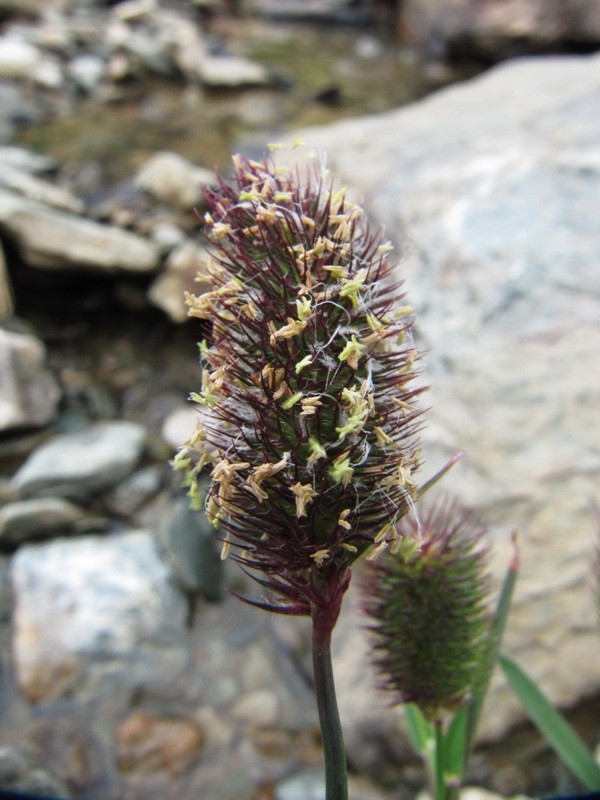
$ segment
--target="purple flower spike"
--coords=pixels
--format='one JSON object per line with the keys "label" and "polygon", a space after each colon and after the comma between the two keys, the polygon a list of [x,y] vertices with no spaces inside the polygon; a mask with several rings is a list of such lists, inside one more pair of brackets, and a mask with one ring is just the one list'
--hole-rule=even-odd
{"label": "purple flower spike", "polygon": [[209,270],[214,290],[199,296],[188,295],[189,314],[212,322],[211,339],[202,345],[202,389],[191,397],[200,406],[197,430],[175,461],[187,468],[191,493],[195,494],[198,473],[207,463],[213,466],[205,510],[222,533],[224,558],[229,552],[265,588],[267,595],[261,606],[280,613],[315,616],[318,609],[338,608],[349,581],[351,564],[363,554],[370,559],[386,548],[397,549],[399,540],[395,525],[408,509],[416,492],[418,409],[415,402],[422,389],[412,386],[418,354],[411,341],[411,308],[403,304],[398,282],[388,258],[391,246],[370,229],[362,209],[348,200],[316,167],[302,180],[298,172],[236,156],[233,182],[208,191],[207,231],[214,247]]}

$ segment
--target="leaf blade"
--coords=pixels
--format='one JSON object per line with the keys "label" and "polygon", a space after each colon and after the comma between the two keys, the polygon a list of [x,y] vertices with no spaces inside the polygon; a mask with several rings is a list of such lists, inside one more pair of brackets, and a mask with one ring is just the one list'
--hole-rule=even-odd
{"label": "leaf blade", "polygon": [[600,790],[600,766],[596,763],[588,749],[576,732],[556,709],[552,707],[548,701],[522,669],[507,656],[500,655],[499,660],[502,668],[511,687],[536,726],[561,759],[590,791]]}

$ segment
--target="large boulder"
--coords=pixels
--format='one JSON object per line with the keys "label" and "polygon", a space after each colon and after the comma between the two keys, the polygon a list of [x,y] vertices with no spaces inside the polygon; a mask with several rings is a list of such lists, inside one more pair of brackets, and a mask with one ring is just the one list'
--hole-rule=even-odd
{"label": "large boulder", "polygon": [[187,664],[186,633],[187,601],[171,580],[169,571],[157,550],[151,534],[145,531],[130,531],[108,537],[89,536],[72,539],[58,539],[46,544],[23,546],[12,561],[12,577],[15,599],[13,647],[17,680],[24,695],[31,701],[60,697],[77,690],[95,692],[109,680],[112,686],[123,685],[130,689],[140,685],[173,681]]}
{"label": "large boulder", "polygon": [[[518,528],[522,542],[522,568],[505,646],[556,704],[566,705],[600,688],[600,637],[589,579],[596,539],[590,500],[597,499],[600,464],[600,229],[596,215],[600,199],[600,56],[526,59],[506,63],[475,80],[449,88],[401,110],[302,132],[307,145],[327,153],[332,172],[349,185],[400,248],[410,301],[418,308],[417,343],[427,351],[425,381],[431,385],[424,441],[427,477],[460,449],[466,454],[444,483],[489,524],[502,567],[508,559],[510,530]],[[484,718],[484,734],[497,737],[523,715],[518,704],[500,680]],[[365,671],[346,681],[356,695],[358,683],[369,680]]]}

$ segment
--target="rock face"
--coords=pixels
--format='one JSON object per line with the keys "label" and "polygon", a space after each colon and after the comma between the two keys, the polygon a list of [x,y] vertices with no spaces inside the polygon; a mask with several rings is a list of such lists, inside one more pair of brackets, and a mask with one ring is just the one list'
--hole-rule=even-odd
{"label": "rock face", "polygon": [[[590,498],[598,498],[597,474],[600,469],[600,262],[600,231],[595,213],[600,200],[600,57],[523,59],[496,68],[486,75],[395,112],[305,132],[306,145],[327,151],[331,170],[365,201],[366,207],[401,248],[410,301],[419,309],[418,340],[427,351],[425,380],[432,386],[425,432],[426,472],[433,473],[454,453],[463,449],[466,456],[444,483],[488,523],[501,551],[512,527],[522,532],[522,566],[516,602],[509,624],[507,647],[555,702],[566,705],[600,687],[600,641],[588,580],[596,529],[589,510]],[[488,736],[498,735],[522,714],[507,690],[498,687],[483,723]]]}
{"label": "rock face", "polygon": [[157,552],[151,534],[142,530],[112,536],[59,539],[44,545],[28,545],[19,550],[12,563],[12,576],[15,595],[14,632],[14,651],[18,681],[23,692],[31,701],[61,696],[85,684],[92,689],[100,681],[108,678],[134,686],[141,681],[177,676],[187,661],[184,640],[187,606],[184,596],[169,582],[167,568]]}
{"label": "rock face", "polygon": [[600,40],[600,2],[596,0],[562,0],[556,3],[543,0],[438,0],[404,0],[399,11],[400,32],[407,44],[417,47],[429,57],[456,60],[472,57],[495,60],[524,53],[545,52],[565,47],[597,45]]}

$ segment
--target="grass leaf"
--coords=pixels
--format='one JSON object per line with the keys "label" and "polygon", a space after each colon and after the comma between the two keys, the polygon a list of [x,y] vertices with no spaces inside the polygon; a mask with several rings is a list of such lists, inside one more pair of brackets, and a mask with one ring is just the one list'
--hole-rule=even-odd
{"label": "grass leaf", "polygon": [[518,665],[506,656],[501,655],[499,659],[503,670],[512,688],[535,725],[553,748],[565,765],[569,767],[588,790],[600,790],[600,768],[579,736],[558,711],[551,706],[549,702]]}
{"label": "grass leaf", "polygon": [[514,553],[505,576],[494,616],[491,622],[485,650],[474,679],[472,689],[472,697],[467,707],[467,712],[465,732],[465,764],[473,748],[478,724],[490,681],[498,658],[518,572],[518,553],[516,532],[513,536]]}

